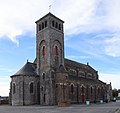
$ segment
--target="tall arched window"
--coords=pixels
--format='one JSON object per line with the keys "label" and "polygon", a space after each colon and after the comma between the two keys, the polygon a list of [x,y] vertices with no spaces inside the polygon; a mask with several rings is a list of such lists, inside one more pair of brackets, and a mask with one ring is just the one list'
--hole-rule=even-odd
{"label": "tall arched window", "polygon": [[55,27],[58,28],[58,24],[57,21]]}
{"label": "tall arched window", "polygon": [[45,46],[43,46],[42,51],[42,53],[43,57],[44,57],[46,53],[46,49]]}
{"label": "tall arched window", "polygon": [[41,91],[45,90],[44,89],[43,85],[41,88]]}
{"label": "tall arched window", "polygon": [[54,51],[55,55],[58,55],[58,48],[59,47],[55,46]]}
{"label": "tall arched window", "polygon": [[30,83],[30,93],[33,93],[33,83],[34,82]]}
{"label": "tall arched window", "polygon": [[82,86],[82,94],[84,94],[84,86]]}
{"label": "tall arched window", "polygon": [[45,104],[46,101],[46,94],[44,94],[44,95],[43,99]]}
{"label": "tall arched window", "polygon": [[91,86],[91,96],[93,92],[93,88]]}
{"label": "tall arched window", "polygon": [[73,95],[74,89],[74,87],[72,83],[71,88],[71,92]]}
{"label": "tall arched window", "polygon": [[42,29],[44,29],[44,23],[42,23]]}
{"label": "tall arched window", "polygon": [[100,88],[98,86],[98,95],[100,95]]}
{"label": "tall arched window", "polygon": [[41,24],[39,24],[39,32],[41,29]]}
{"label": "tall arched window", "polygon": [[52,26],[54,27],[55,26],[54,19],[52,22]]}
{"label": "tall arched window", "polygon": [[59,23],[59,30],[61,30],[61,25]]}
{"label": "tall arched window", "polygon": [[45,80],[45,73],[42,73],[42,76],[44,82]]}
{"label": "tall arched window", "polygon": [[16,92],[16,86],[14,82],[13,84],[13,94],[17,93]]}
{"label": "tall arched window", "polygon": [[45,27],[47,27],[47,21],[45,21]]}

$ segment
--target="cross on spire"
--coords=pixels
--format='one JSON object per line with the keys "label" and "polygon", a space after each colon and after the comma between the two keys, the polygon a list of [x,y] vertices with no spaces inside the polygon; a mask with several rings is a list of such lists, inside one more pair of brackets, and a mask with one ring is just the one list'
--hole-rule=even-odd
{"label": "cross on spire", "polygon": [[51,12],[51,5],[49,5],[49,12]]}

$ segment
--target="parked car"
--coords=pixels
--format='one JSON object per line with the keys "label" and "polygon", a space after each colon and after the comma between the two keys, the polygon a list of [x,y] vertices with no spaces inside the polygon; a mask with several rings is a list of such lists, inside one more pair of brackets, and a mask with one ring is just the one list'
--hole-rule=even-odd
{"label": "parked car", "polygon": [[115,102],[116,102],[116,98],[113,98],[112,101]]}

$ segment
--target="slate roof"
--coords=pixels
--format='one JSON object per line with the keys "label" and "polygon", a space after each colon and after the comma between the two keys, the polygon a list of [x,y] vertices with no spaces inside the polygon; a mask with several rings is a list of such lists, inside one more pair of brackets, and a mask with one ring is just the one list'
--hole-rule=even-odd
{"label": "slate roof", "polygon": [[69,75],[69,79],[72,80],[77,80],[75,81],[80,80],[84,82],[90,82],[94,84],[98,83],[99,84],[107,84],[105,83],[100,80],[92,79],[81,77]]}
{"label": "slate roof", "polygon": [[65,61],[65,65],[68,65],[74,67],[86,67],[86,65],[81,63],[79,63],[75,61],[65,58],[64,61]]}
{"label": "slate roof", "polygon": [[76,68],[84,68],[85,70],[85,68],[96,72],[96,70],[91,67],[91,66],[87,64],[83,64],[69,59],[64,58],[66,59],[64,59],[65,63],[65,66],[68,66]]}
{"label": "slate roof", "polygon": [[[36,66],[34,63],[28,62],[18,71],[18,72],[13,75],[14,76],[23,75],[36,76],[37,76],[37,73],[35,72]],[[11,75],[11,77],[12,77],[12,76]]]}
{"label": "slate roof", "polygon": [[35,22],[36,23],[40,21],[48,16],[51,16],[55,18],[64,23],[64,21],[60,19],[51,13],[50,12]]}

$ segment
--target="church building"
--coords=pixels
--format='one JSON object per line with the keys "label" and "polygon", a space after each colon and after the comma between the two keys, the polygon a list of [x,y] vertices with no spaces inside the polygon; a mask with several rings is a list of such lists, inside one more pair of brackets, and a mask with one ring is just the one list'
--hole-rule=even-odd
{"label": "church building", "polygon": [[91,67],[88,63],[84,64],[77,62],[64,58],[64,21],[60,19],[54,15],[50,13],[49,13],[44,16],[35,22],[36,24],[36,57],[34,61],[35,62],[31,62],[27,61],[25,65],[17,72],[13,75],[11,76],[10,91],[10,104],[13,105],[32,105],[36,104],[41,105],[51,105],[66,106],[74,103],[75,104],[83,104],[87,102],[85,101],[89,101],[90,103],[95,102],[106,101],[107,97],[107,84],[99,80],[99,76],[97,71]]}

